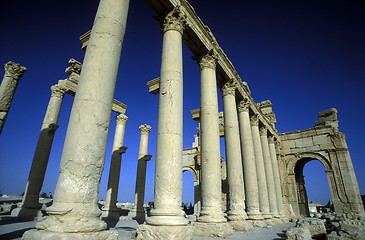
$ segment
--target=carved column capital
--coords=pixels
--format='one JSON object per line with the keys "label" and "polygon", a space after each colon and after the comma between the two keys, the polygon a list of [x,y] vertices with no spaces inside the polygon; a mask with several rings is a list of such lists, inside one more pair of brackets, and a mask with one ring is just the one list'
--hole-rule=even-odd
{"label": "carved column capital", "polygon": [[126,125],[127,120],[128,122],[128,118],[127,116],[123,114],[120,114],[117,116],[116,117],[117,124],[121,124]]}
{"label": "carved column capital", "polygon": [[260,136],[267,136],[267,127],[266,126],[262,126],[261,128],[260,126]]}
{"label": "carved column capital", "polygon": [[269,135],[271,136],[268,136],[268,140],[269,144],[275,144],[275,139],[273,135]]}
{"label": "carved column capital", "polygon": [[253,126],[258,126],[259,120],[258,116],[259,115],[255,114],[250,117],[252,127]]}
{"label": "carved column capital", "polygon": [[20,80],[19,79],[24,76],[23,75],[27,69],[27,68],[20,65],[16,63],[9,61],[4,65],[5,75],[11,77],[16,80]]}
{"label": "carved column capital", "polygon": [[246,98],[242,100],[241,100],[238,105],[237,107],[239,112],[248,112],[249,110],[250,103],[248,99]]}
{"label": "carved column capital", "polygon": [[75,73],[79,75],[80,75],[82,68],[82,64],[76,60],[72,58],[68,61],[68,62],[70,66],[67,68],[66,68],[65,72],[70,75],[70,74]]}
{"label": "carved column capital", "polygon": [[165,17],[162,24],[163,28],[162,32],[164,33],[167,31],[172,30],[179,31],[182,35],[186,24],[186,15],[182,12],[181,7],[182,6],[177,6]]}
{"label": "carved column capital", "polygon": [[223,96],[230,95],[235,95],[235,89],[237,88],[236,84],[232,78],[231,80],[227,81],[223,86],[221,89],[222,93]]}
{"label": "carved column capital", "polygon": [[152,127],[146,124],[142,124],[144,125],[140,125],[139,128],[141,134],[149,134],[151,129],[152,129]]}
{"label": "carved column capital", "polygon": [[212,53],[214,52],[210,52],[206,54],[201,56],[197,56],[192,59],[194,59],[198,61],[200,69],[201,70],[208,68],[210,68],[214,70],[216,70],[216,66],[217,58],[216,54]]}
{"label": "carved column capital", "polygon": [[64,86],[57,84],[52,86],[51,85],[51,90],[52,92],[51,97],[54,97],[63,98],[66,92],[67,92],[67,88],[64,87]]}

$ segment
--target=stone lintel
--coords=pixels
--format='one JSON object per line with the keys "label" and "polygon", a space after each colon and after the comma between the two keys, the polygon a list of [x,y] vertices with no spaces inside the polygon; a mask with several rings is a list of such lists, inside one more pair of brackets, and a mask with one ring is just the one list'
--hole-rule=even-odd
{"label": "stone lintel", "polygon": [[82,44],[81,48],[83,51],[87,51],[86,50],[90,36],[91,30],[88,31],[79,37],[80,40]]}
{"label": "stone lintel", "polygon": [[147,82],[147,84],[149,88],[149,93],[156,95],[159,94],[160,82],[160,77],[159,77],[157,78],[156,78],[152,80]]}

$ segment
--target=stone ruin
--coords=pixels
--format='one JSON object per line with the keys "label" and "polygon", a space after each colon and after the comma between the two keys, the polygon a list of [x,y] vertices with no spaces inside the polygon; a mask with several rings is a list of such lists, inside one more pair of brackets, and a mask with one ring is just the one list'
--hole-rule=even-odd
{"label": "stone ruin", "polygon": [[[337,110],[333,108],[319,113],[319,118],[314,127],[306,130],[280,133],[275,129],[276,118],[270,101],[255,103],[247,83],[242,81],[239,75],[210,30],[196,14],[192,6],[186,0],[146,0],[157,14],[162,27],[163,41],[161,71],[160,77],[147,83],[152,94],[159,94],[159,115],[157,144],[154,206],[147,217],[143,207],[146,167],[146,162],[152,158],[147,152],[148,136],[151,127],[147,125],[140,126],[141,139],[140,143],[135,204],[129,216],[145,222],[137,228],[137,239],[190,239],[194,236],[217,237],[227,237],[235,231],[248,231],[254,226],[265,227],[309,216],[308,201],[304,183],[303,166],[315,158],[325,166],[336,214],[342,218],[341,223],[353,227],[364,226],[364,211],[356,178],[344,134],[338,131]],[[125,127],[128,118],[124,115],[127,107],[113,98],[128,9],[128,1],[105,0],[100,2],[92,30],[81,37],[86,54],[82,65],[74,60],[70,60],[70,67],[65,71],[71,76],[51,87],[52,93],[40,134],[22,204],[12,214],[21,218],[35,218],[41,215],[38,199],[48,161],[63,96],[67,93],[75,96],[61,161],[60,173],[52,205],[46,209],[48,216],[45,220],[38,222],[36,229],[25,232],[22,239],[117,239],[118,233],[108,228],[104,220],[120,218],[116,203],[121,158],[126,149],[123,145]],[[200,109],[192,110],[192,118],[197,121],[199,130],[192,148],[182,150],[182,43],[192,51],[200,69],[201,85],[200,90],[201,100]],[[101,213],[98,207],[98,188],[103,167],[110,112],[118,112],[106,203]],[[182,171],[191,171],[194,177],[195,199],[194,210],[197,221],[190,223],[181,208],[182,196]],[[302,221],[287,236],[312,236],[323,232],[322,221]],[[218,112],[217,86],[222,91],[224,112]],[[220,136],[225,140],[226,158],[224,163],[220,154]],[[1,84],[0,93],[14,91]],[[100,89],[98,94],[90,94],[94,88]],[[97,88],[102,82],[103,88]],[[6,73],[4,79],[10,78]]]}

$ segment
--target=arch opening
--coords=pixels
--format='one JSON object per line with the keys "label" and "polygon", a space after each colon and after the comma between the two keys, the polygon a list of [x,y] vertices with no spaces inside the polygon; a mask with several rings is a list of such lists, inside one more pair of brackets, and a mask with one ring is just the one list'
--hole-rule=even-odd
{"label": "arch opening", "polygon": [[195,181],[196,183],[195,173],[190,169],[184,169],[183,172],[183,177],[182,198],[182,206],[184,211],[187,215],[191,215],[194,214],[194,206],[196,205],[196,201],[195,190],[196,186]]}

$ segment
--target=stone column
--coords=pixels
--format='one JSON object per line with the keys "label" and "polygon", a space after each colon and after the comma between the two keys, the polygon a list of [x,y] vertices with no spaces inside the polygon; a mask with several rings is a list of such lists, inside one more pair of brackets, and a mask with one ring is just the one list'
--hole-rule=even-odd
{"label": "stone column", "polygon": [[21,208],[14,209],[11,215],[28,219],[32,219],[43,216],[40,210],[42,206],[39,202],[39,195],[42,187],[51,150],[55,133],[59,125],[57,125],[63,98],[67,90],[64,86],[58,84],[51,87],[52,94],[50,99],[48,105],[41,129],[34,155],[25,191]]}
{"label": "stone column", "polygon": [[231,80],[222,87],[222,91],[224,110],[224,124],[225,142],[226,154],[227,176],[229,191],[229,208],[227,213],[228,219],[232,222],[241,222],[231,225],[237,230],[249,230],[247,229],[239,229],[245,225],[241,223],[248,217],[246,216],[244,198],[245,200],[244,191],[243,176],[241,151],[239,131],[238,122],[236,101],[235,98],[235,91],[236,87],[233,81]]}
{"label": "stone column", "polygon": [[4,69],[5,73],[2,82],[0,86],[0,135],[1,133],[8,113],[19,81],[23,76],[23,75],[27,69],[24,67],[20,65],[10,61],[4,65]]}
{"label": "stone column", "polygon": [[272,167],[274,179],[276,197],[277,203],[277,207],[278,213],[281,218],[285,217],[285,212],[283,204],[282,192],[281,185],[281,181],[277,159],[276,152],[274,137],[273,136],[269,136],[268,141],[269,139],[269,146],[270,154],[272,162]]}
{"label": "stone column", "polygon": [[138,162],[136,180],[134,206],[132,210],[129,215],[131,217],[137,220],[144,221],[145,219],[145,211],[143,206],[144,202],[145,186],[146,173],[146,169],[147,161],[151,160],[151,155],[147,155],[148,153],[148,139],[150,131],[152,127],[146,124],[139,126],[140,133],[141,133],[139,149],[138,158]]}
{"label": "stone column", "polygon": [[200,181],[198,180],[194,180],[194,214],[195,216],[199,216],[201,211],[201,194]]}
{"label": "stone column", "polygon": [[267,132],[267,128],[265,127],[261,127],[260,130],[261,143],[263,152],[264,164],[266,179],[267,186],[270,211],[273,216],[278,217],[277,208],[276,197],[274,179],[273,174],[271,157],[268,142]]}
{"label": "stone column", "polygon": [[108,181],[108,186],[106,195],[106,199],[102,214],[102,217],[112,220],[119,220],[120,212],[116,205],[117,201],[119,185],[121,167],[122,155],[128,149],[122,145],[124,145],[124,139],[125,127],[128,120],[128,117],[123,114],[119,114],[116,118],[116,125],[114,138],[112,152],[112,156],[110,165],[110,169]]}
{"label": "stone column", "polygon": [[213,222],[220,223],[228,221],[224,217],[221,205],[221,181],[220,158],[220,144],[219,127],[218,106],[218,102],[216,80],[215,64],[216,59],[213,55],[207,54],[202,57],[199,62],[201,78],[200,91],[201,91],[200,100],[200,130],[201,152],[201,193],[202,203],[200,215],[198,218],[198,222],[215,223]]}
{"label": "stone column", "polygon": [[107,227],[106,223],[100,219],[101,212],[97,204],[99,197],[98,193],[101,175],[104,165],[106,146],[115,86],[126,23],[129,1],[125,0],[116,1],[112,0],[101,0],[98,8],[84,60],[83,68],[81,74],[71,113],[61,160],[59,177],[55,192],[53,205],[46,210],[50,217],[36,225],[38,230],[30,230],[24,234],[23,239],[60,239],[64,238],[83,239],[117,239],[118,235],[117,231],[104,231]]}
{"label": "stone column", "polygon": [[238,106],[239,118],[240,136],[241,142],[242,156],[244,176],[245,192],[246,202],[247,215],[249,220],[258,220],[263,219],[259,210],[259,201],[258,190],[257,175],[256,171],[254,150],[249,111],[250,102],[246,99],[240,102]]}
{"label": "stone column", "polygon": [[151,210],[150,215],[146,220],[147,225],[140,225],[137,230],[137,239],[191,239],[191,232],[187,226],[188,222],[181,207],[182,199],[182,150],[183,92],[182,63],[182,36],[185,23],[185,17],[178,6],[165,17],[163,24],[163,40],[160,79],[159,109],[155,173],[154,204],[155,208]]}
{"label": "stone column", "polygon": [[251,128],[255,154],[257,179],[258,187],[259,199],[260,211],[263,217],[267,219],[273,218],[270,212],[267,187],[266,178],[265,168],[264,163],[262,147],[260,137],[259,126],[259,120],[257,115],[253,115],[252,117],[251,115]]}

